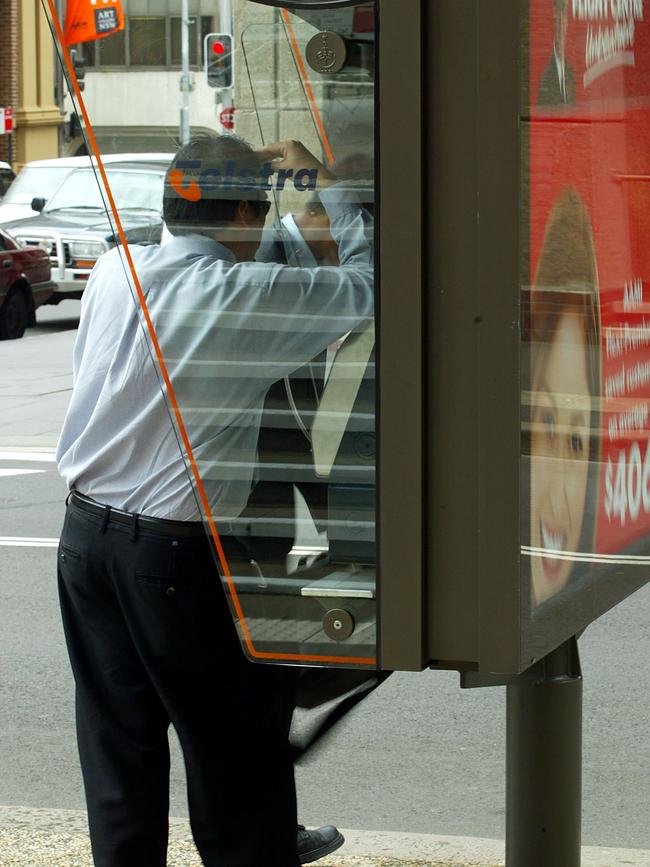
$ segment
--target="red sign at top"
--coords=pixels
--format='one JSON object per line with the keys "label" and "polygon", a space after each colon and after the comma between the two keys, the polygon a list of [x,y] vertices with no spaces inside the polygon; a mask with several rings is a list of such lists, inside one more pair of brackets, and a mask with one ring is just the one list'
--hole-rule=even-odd
{"label": "red sign at top", "polygon": [[13,116],[13,109],[9,107],[7,108],[0,108],[0,135],[11,133],[13,132],[14,121]]}

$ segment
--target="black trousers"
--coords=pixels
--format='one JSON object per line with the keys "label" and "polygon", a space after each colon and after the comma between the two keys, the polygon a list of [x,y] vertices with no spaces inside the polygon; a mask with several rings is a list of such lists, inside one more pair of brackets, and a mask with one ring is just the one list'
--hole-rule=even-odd
{"label": "black trousers", "polygon": [[66,640],[76,684],[77,735],[87,803],[95,867],[163,867],[166,863],[169,796],[168,725],[173,724],[182,746],[187,773],[189,813],[194,838],[205,867],[297,867],[295,785],[286,729],[293,701],[294,673],[286,668],[248,663],[243,656],[206,538],[176,538],[97,518],[71,503],[67,509],[58,555],[59,592]]}

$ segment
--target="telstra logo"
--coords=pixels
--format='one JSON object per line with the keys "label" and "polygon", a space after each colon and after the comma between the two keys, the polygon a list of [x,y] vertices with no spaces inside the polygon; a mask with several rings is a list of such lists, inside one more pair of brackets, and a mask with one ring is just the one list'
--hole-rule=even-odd
{"label": "telstra logo", "polygon": [[[168,183],[179,196],[191,202],[197,202],[204,198],[218,198],[226,191],[250,192],[254,190],[261,191],[270,191],[274,189],[279,192],[284,190],[288,181],[292,181],[296,191],[301,192],[313,191],[317,190],[318,168],[296,170],[280,168],[276,170],[270,162],[264,163],[257,174],[252,168],[237,169],[234,161],[228,161],[222,169],[213,165],[203,168],[201,160],[178,160],[168,174]],[[275,187],[272,181],[275,174]]]}

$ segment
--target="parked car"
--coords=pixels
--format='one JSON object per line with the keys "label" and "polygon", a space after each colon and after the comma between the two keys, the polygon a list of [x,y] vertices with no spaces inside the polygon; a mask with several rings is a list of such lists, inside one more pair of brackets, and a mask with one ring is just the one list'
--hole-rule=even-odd
{"label": "parked car", "polygon": [[[32,200],[39,197],[47,202],[70,173],[78,168],[89,168],[96,164],[96,159],[88,156],[80,156],[32,161],[24,166],[7,190],[0,206],[0,225],[37,216],[39,212],[31,208]],[[157,153],[153,154],[127,154],[105,155],[102,159],[103,164],[107,166],[117,162],[134,161],[146,162],[164,160],[171,161],[171,155]]]}
{"label": "parked car", "polygon": [[0,160],[0,199],[1,201],[15,177],[15,175],[10,164]]}
{"label": "parked car", "polygon": [[[119,242],[113,216],[106,206],[107,197],[94,169],[88,166],[70,172],[46,204],[36,196],[33,203],[40,212],[35,218],[8,223],[7,227],[20,243],[43,246],[49,254],[52,267],[52,277],[58,289],[49,303],[56,303],[64,299],[81,297],[91,270],[99,256]],[[160,241],[163,224],[162,215],[162,200],[165,173],[172,158],[171,154],[146,159],[141,155],[135,155],[130,159],[107,163],[106,172],[110,188],[117,206],[125,236],[130,243],[156,243]]]}
{"label": "parked car", "polygon": [[27,326],[35,323],[35,309],[48,301],[56,288],[51,279],[51,267],[48,252],[37,246],[21,246],[7,232],[0,229],[0,339],[14,339],[22,337]]}

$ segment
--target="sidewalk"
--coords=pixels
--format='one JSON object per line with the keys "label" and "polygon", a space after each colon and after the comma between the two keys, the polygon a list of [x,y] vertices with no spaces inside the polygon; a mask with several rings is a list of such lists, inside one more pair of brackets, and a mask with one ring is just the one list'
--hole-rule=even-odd
{"label": "sidewalk", "polygon": [[[343,830],[347,843],[336,853],[317,862],[318,867],[504,867],[504,841],[448,836]],[[84,812],[0,806],[0,866],[5,867],[92,867]],[[632,850],[583,847],[582,867],[650,867],[650,850]],[[183,819],[171,819],[168,867],[203,867],[192,843],[188,823]]]}
{"label": "sidewalk", "polygon": [[[15,831],[11,832],[0,830],[0,864],[4,867],[92,867],[87,839],[79,835],[48,835]],[[351,856],[345,857],[336,855],[317,861],[318,867],[460,867],[460,862],[448,862],[396,859],[391,857]],[[202,867],[202,863],[191,844],[175,841],[170,844],[168,867]],[[478,864],[474,861],[469,867],[496,867],[496,865]]]}

